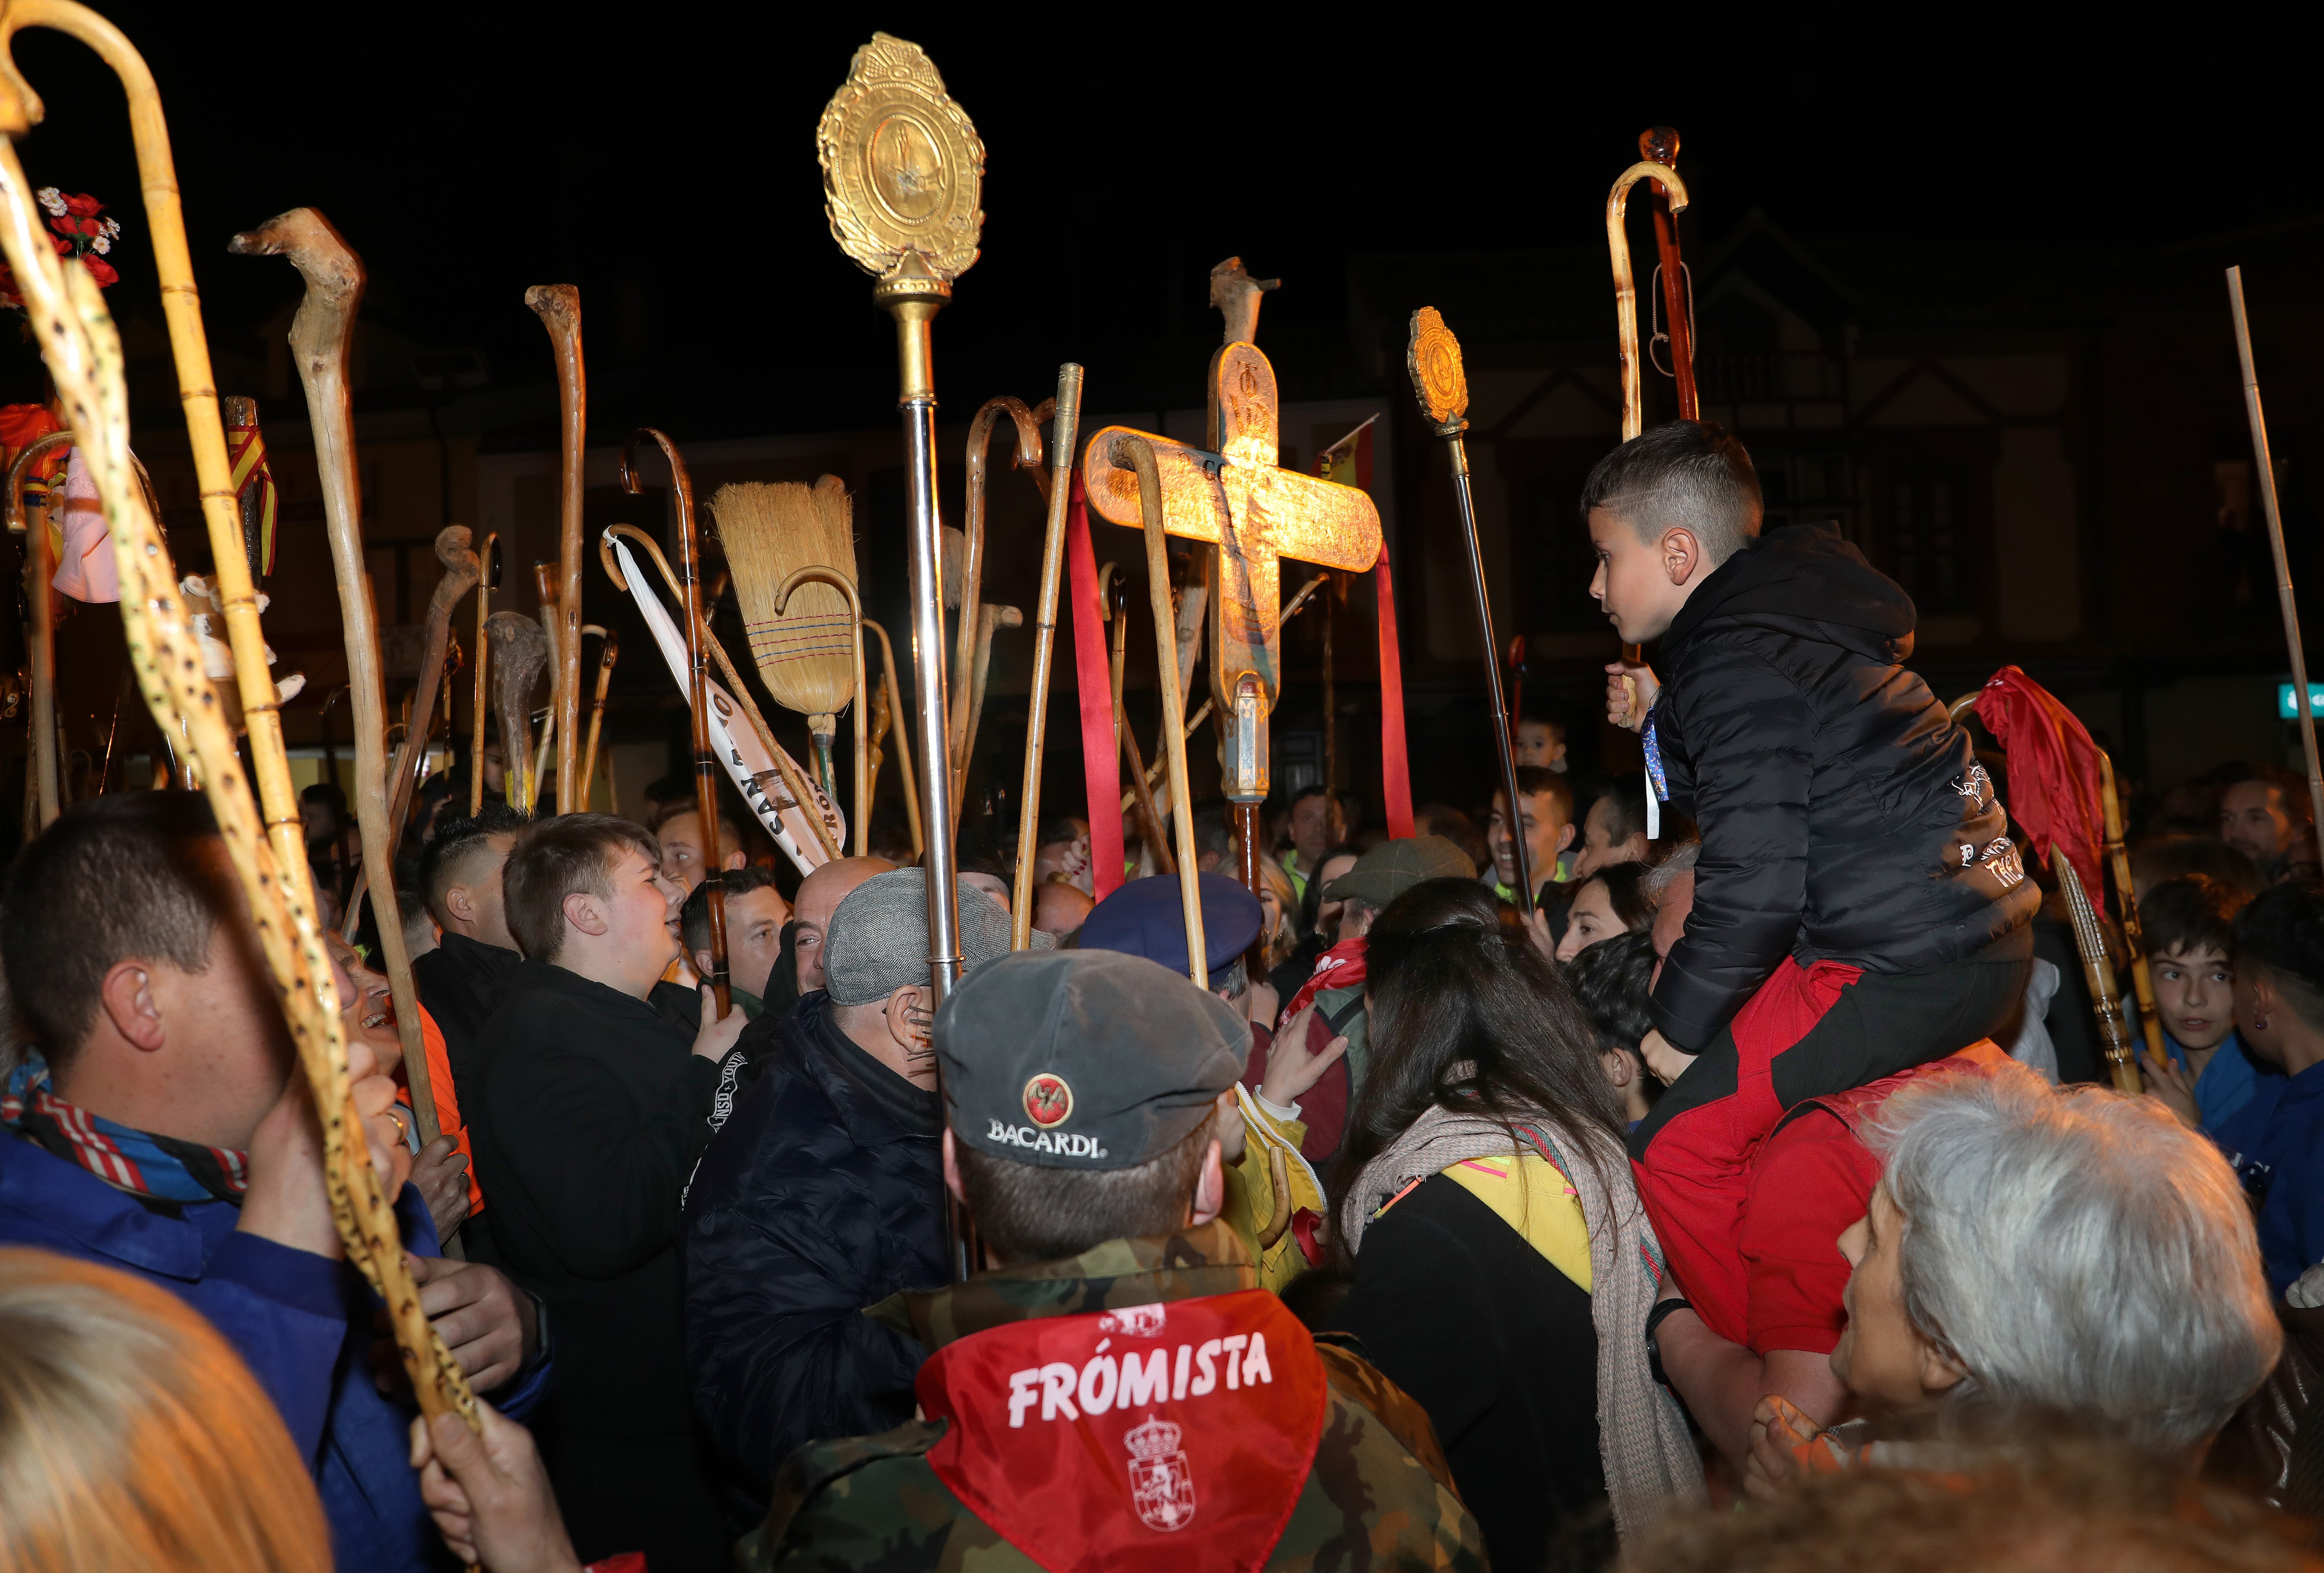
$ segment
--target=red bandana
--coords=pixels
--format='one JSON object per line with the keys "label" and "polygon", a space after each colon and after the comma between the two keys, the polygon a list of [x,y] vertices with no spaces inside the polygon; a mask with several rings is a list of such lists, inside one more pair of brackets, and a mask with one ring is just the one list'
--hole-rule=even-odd
{"label": "red bandana", "polygon": [[1357,936],[1341,941],[1319,957],[1314,970],[1278,1016],[1277,1030],[1314,999],[1316,994],[1325,989],[1337,989],[1359,985],[1367,980],[1366,943],[1364,936]]}
{"label": "red bandana", "polygon": [[1318,1447],[1326,1410],[1324,1373],[1308,1332],[1273,1294],[1253,1290],[1087,1314],[1036,1319],[981,1332],[941,1348],[921,1367],[916,1392],[926,1415],[950,1422],[927,1460],[946,1488],[1019,1550],[1051,1573],[1077,1569],[1261,1569],[1268,1559],[1299,1497]]}

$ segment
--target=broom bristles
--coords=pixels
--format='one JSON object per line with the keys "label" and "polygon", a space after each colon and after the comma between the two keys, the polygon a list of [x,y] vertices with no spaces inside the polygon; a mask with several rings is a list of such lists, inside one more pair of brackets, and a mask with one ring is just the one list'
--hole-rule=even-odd
{"label": "broom bristles", "polygon": [[732,570],[752,653],[770,694],[785,708],[811,716],[838,713],[854,696],[854,635],[845,597],[833,586],[813,582],[798,587],[779,617],[773,609],[776,593],[793,571],[813,564],[834,568],[854,584],[856,574],[850,500],[839,477],[825,474],[813,487],[795,483],[752,483],[724,485],[711,499],[711,510]]}

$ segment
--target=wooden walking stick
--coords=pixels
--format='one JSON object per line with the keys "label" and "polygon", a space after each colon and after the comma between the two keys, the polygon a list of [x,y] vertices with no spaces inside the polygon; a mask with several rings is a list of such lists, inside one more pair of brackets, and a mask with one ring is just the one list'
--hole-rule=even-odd
{"label": "wooden walking stick", "polygon": [[[318,211],[301,207],[235,236],[228,248],[238,255],[282,255],[305,279],[305,294],[290,326],[290,343],[309,413],[339,602],[355,717],[357,822],[364,864],[396,1017],[412,1108],[423,1144],[440,1134],[392,871],[394,831],[387,787],[386,718],[379,637],[364,559],[347,356],[366,276],[360,259]],[[439,593],[432,611],[448,618],[451,602]],[[439,630],[433,652],[439,678],[444,649]]]}
{"label": "wooden walking stick", "polygon": [[[1125,593],[1115,563],[1104,564],[1099,575],[1100,614],[1112,622],[1111,673],[1112,711],[1118,744],[1130,768],[1133,796],[1139,805],[1144,828],[1143,838],[1160,873],[1174,875],[1178,871],[1168,845],[1169,833],[1154,801],[1123,698],[1128,628]],[[1164,726],[1170,722],[1166,713]]]}
{"label": "wooden walking stick", "polygon": [[1522,801],[1517,789],[1512,730],[1504,695],[1462,434],[1469,400],[1459,343],[1434,308],[1423,306],[1411,318],[1406,365],[1423,413],[1446,445],[1471,572],[1473,603],[1483,657],[1508,816],[1507,828],[1519,888],[1518,906],[1529,917],[1535,907],[1535,891],[1522,826]]}
{"label": "wooden walking stick", "polygon": [[1117,462],[1126,461],[1136,477],[1148,568],[1150,601],[1156,631],[1159,695],[1166,731],[1168,776],[1177,841],[1177,858],[1190,977],[1198,988],[1209,989],[1207,954],[1201,904],[1196,849],[1182,726],[1184,714],[1169,584],[1162,481],[1153,442],[1133,434],[1111,446]]}
{"label": "wooden walking stick", "polygon": [[[695,520],[690,475],[681,454],[668,437],[654,428],[639,428],[624,441],[618,474],[623,491],[635,497],[644,492],[636,464],[636,450],[641,439],[658,446],[669,470],[676,505],[676,534],[679,553],[678,571],[684,611],[688,658],[694,772],[704,867],[717,871],[722,866],[716,787],[720,763],[711,746],[706,644],[715,642],[708,639],[700,596],[700,541]],[[706,879],[710,966],[705,980],[713,989],[716,1018],[723,1021],[732,1011],[725,927],[723,877]]]}
{"label": "wooden walking stick", "polygon": [[[1626,207],[1630,189],[1640,180],[1649,181],[1661,195],[1672,220],[1689,205],[1687,191],[1674,168],[1649,156],[1628,168],[1618,178],[1606,202],[1606,226],[1617,299],[1618,324],[1618,363],[1621,390],[1622,439],[1626,442],[1643,434],[1643,410],[1636,289],[1626,224]],[[1632,666],[1644,662],[1641,646],[1624,644],[1622,659]],[[1511,815],[1519,812],[1514,796],[1511,800]],[[1657,801],[1650,788],[1648,795],[1650,806]],[[1675,157],[1675,136],[1668,152]]]}
{"label": "wooden walking stick", "polygon": [[474,665],[472,731],[468,814],[473,816],[481,812],[484,788],[483,754],[485,745],[486,721],[491,690],[487,687],[490,661],[486,630],[491,595],[500,585],[503,563],[496,533],[488,534],[480,557],[481,574],[476,592],[475,627],[473,657]]}
{"label": "wooden walking stick", "polygon": [[591,800],[599,748],[602,722],[612,677],[619,655],[619,630],[584,624],[582,635],[595,634],[601,639],[601,650],[586,742],[583,751],[580,781],[575,797],[581,810],[586,812]]}
{"label": "wooden walking stick", "polygon": [[499,720],[500,740],[504,757],[504,797],[510,807],[528,815],[535,810],[538,782],[532,772],[533,755],[530,720],[532,695],[550,661],[547,637],[537,620],[505,610],[492,613],[484,626],[484,640],[491,652],[493,708]]}
{"label": "wooden walking stick", "polygon": [[60,813],[55,685],[55,636],[51,584],[55,567],[50,555],[46,508],[39,520],[26,521],[23,486],[32,465],[47,454],[73,444],[74,435],[68,430],[47,434],[26,445],[10,465],[6,483],[6,522],[11,532],[22,534],[25,546],[24,584],[28,613],[27,661],[30,689],[27,799],[37,806],[28,820],[33,830],[44,830]]}
{"label": "wooden walking stick", "polygon": [[1043,759],[1072,469],[1078,431],[1084,371],[1078,363],[1061,365],[1054,404],[1054,435],[1048,450],[1050,469],[1040,587],[1037,603],[1028,736],[1019,800],[1019,853],[1013,879],[1012,949],[1028,949],[1032,934],[1034,839],[1038,833]]}
{"label": "wooden walking stick", "polygon": [[2256,375],[2239,265],[2227,270],[2230,308],[2240,363],[2244,396],[2257,467],[2257,479],[2276,570],[2279,608],[2285,632],[2311,795],[2312,824],[2319,837],[2324,837],[2324,765],[2320,765],[2315,721],[2294,593],[2285,545],[2267,430]]}
{"label": "wooden walking stick", "polygon": [[550,700],[530,767],[534,797],[538,800],[540,784],[548,779],[551,752],[558,740],[560,700],[558,685],[564,665],[562,658],[563,648],[573,641],[565,636],[558,564],[544,560],[534,563],[539,620],[547,640],[551,686]]}
{"label": "wooden walking stick", "polygon": [[537,285],[527,290],[524,302],[540,316],[549,335],[557,359],[561,446],[559,551],[557,574],[554,698],[550,726],[557,739],[558,813],[572,813],[581,805],[575,795],[579,775],[576,743],[580,729],[580,623],[583,596],[585,467],[586,392],[578,289],[569,284]]}
{"label": "wooden walking stick", "polygon": [[[1663,304],[1668,325],[1665,336],[1669,345],[1680,419],[1700,419],[1700,403],[1693,363],[1693,321],[1691,276],[1682,261],[1674,216],[1686,206],[1683,196],[1674,206],[1666,183],[1660,177],[1649,177],[1648,185],[1655,200],[1653,213]],[[1638,145],[1641,158],[1674,170],[1681,140],[1675,128],[1657,125],[1639,133]]]}
{"label": "wooden walking stick", "polygon": [[434,551],[443,570],[427,610],[419,682],[412,697],[415,722],[395,757],[390,777],[394,786],[389,817],[389,856],[397,852],[427,750],[429,721],[443,686],[451,639],[450,620],[458,602],[479,584],[481,563],[470,547],[471,530],[463,525],[448,525],[437,535]]}
{"label": "wooden walking stick", "polygon": [[[881,622],[866,618],[860,624],[877,637],[882,647],[882,689],[893,725],[893,741],[899,766],[899,779],[915,857],[924,854],[925,838],[916,776],[913,768],[895,659],[890,637]],[[876,777],[876,768],[869,772]]]}
{"label": "wooden walking stick", "polygon": [[[954,659],[952,671],[948,745],[953,776],[955,827],[966,789],[966,777],[981,702],[982,676],[988,659],[994,621],[981,616],[981,584],[985,538],[990,435],[1004,415],[1013,423],[1016,443],[1010,458],[1013,467],[1041,474],[1043,446],[1040,427],[1022,400],[1005,395],[987,400],[972,419],[967,440],[963,540]],[[1010,607],[999,626],[1021,626],[1021,614]]]}
{"label": "wooden walking stick", "polygon": [[[461,1412],[475,1425],[475,1402],[457,1364],[429,1322],[405,1261],[393,1203],[373,1166],[352,1105],[349,1067],[335,980],[315,923],[302,839],[293,841],[296,862],[281,861],[248,788],[249,777],[207,676],[166,545],[137,488],[127,449],[127,395],[118,335],[92,281],[78,268],[68,271],[52,251],[13,145],[40,116],[39,106],[5,55],[11,33],[34,22],[59,26],[93,42],[126,81],[152,205],[176,216],[174,185],[156,189],[155,173],[168,174],[166,135],[150,76],[124,38],[100,18],[67,0],[14,0],[0,14],[0,250],[14,273],[30,324],[78,438],[109,528],[122,593],[119,609],[142,695],[165,733],[184,729],[272,974],[318,1111],[330,1210],[350,1258],[382,1298],[423,1413]],[[251,729],[250,746],[261,779],[290,780],[279,733],[260,723]],[[174,226],[173,275],[187,281],[184,301],[165,292],[174,329],[184,324],[198,348],[200,330],[183,263],[182,228]],[[263,683],[273,703],[264,661],[255,650],[238,668],[245,684]],[[242,558],[237,532],[215,552],[222,573]],[[207,489],[205,507],[231,498]]]}

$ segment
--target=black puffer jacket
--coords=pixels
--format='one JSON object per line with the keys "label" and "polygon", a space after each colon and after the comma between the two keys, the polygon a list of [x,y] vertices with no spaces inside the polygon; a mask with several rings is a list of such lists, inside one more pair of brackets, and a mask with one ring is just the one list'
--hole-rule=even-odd
{"label": "black puffer jacket", "polygon": [[1923,972],[1979,952],[2024,928],[2039,904],[1969,741],[1920,678],[1896,664],[1910,654],[1916,613],[1908,596],[1827,524],[1781,527],[1721,565],[1690,599],[1663,639],[1656,659],[1663,685],[1650,719],[1674,807],[1696,818],[1703,839],[1692,912],[1653,990],[1652,1016],[1668,1041],[1688,1051],[1704,1047],[1783,959],[1841,961],[1879,972]]}
{"label": "black puffer jacket", "polygon": [[881,1433],[913,1417],[913,1381],[926,1354],[918,1343],[861,1313],[900,1289],[932,1290],[945,1281],[938,1100],[851,1044],[830,1021],[825,994],[807,994],[778,1029],[779,1043],[705,1154],[687,1199],[685,1235],[687,1359],[697,1412],[708,1424],[740,1493],[763,1509],[778,1465],[808,1440]]}

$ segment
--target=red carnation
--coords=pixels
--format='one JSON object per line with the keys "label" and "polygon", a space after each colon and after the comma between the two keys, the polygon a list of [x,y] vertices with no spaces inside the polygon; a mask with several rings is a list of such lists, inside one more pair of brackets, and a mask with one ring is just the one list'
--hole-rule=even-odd
{"label": "red carnation", "polygon": [[104,209],[105,205],[91,196],[84,194],[64,197],[68,213],[77,217],[90,217],[101,213]]}
{"label": "red carnation", "polygon": [[81,258],[100,288],[108,287],[118,281],[119,275],[112,266],[101,258],[91,255]]}
{"label": "red carnation", "polygon": [[73,242],[62,235],[52,235],[49,237],[52,245],[60,255],[69,255],[74,253],[75,248]]}

